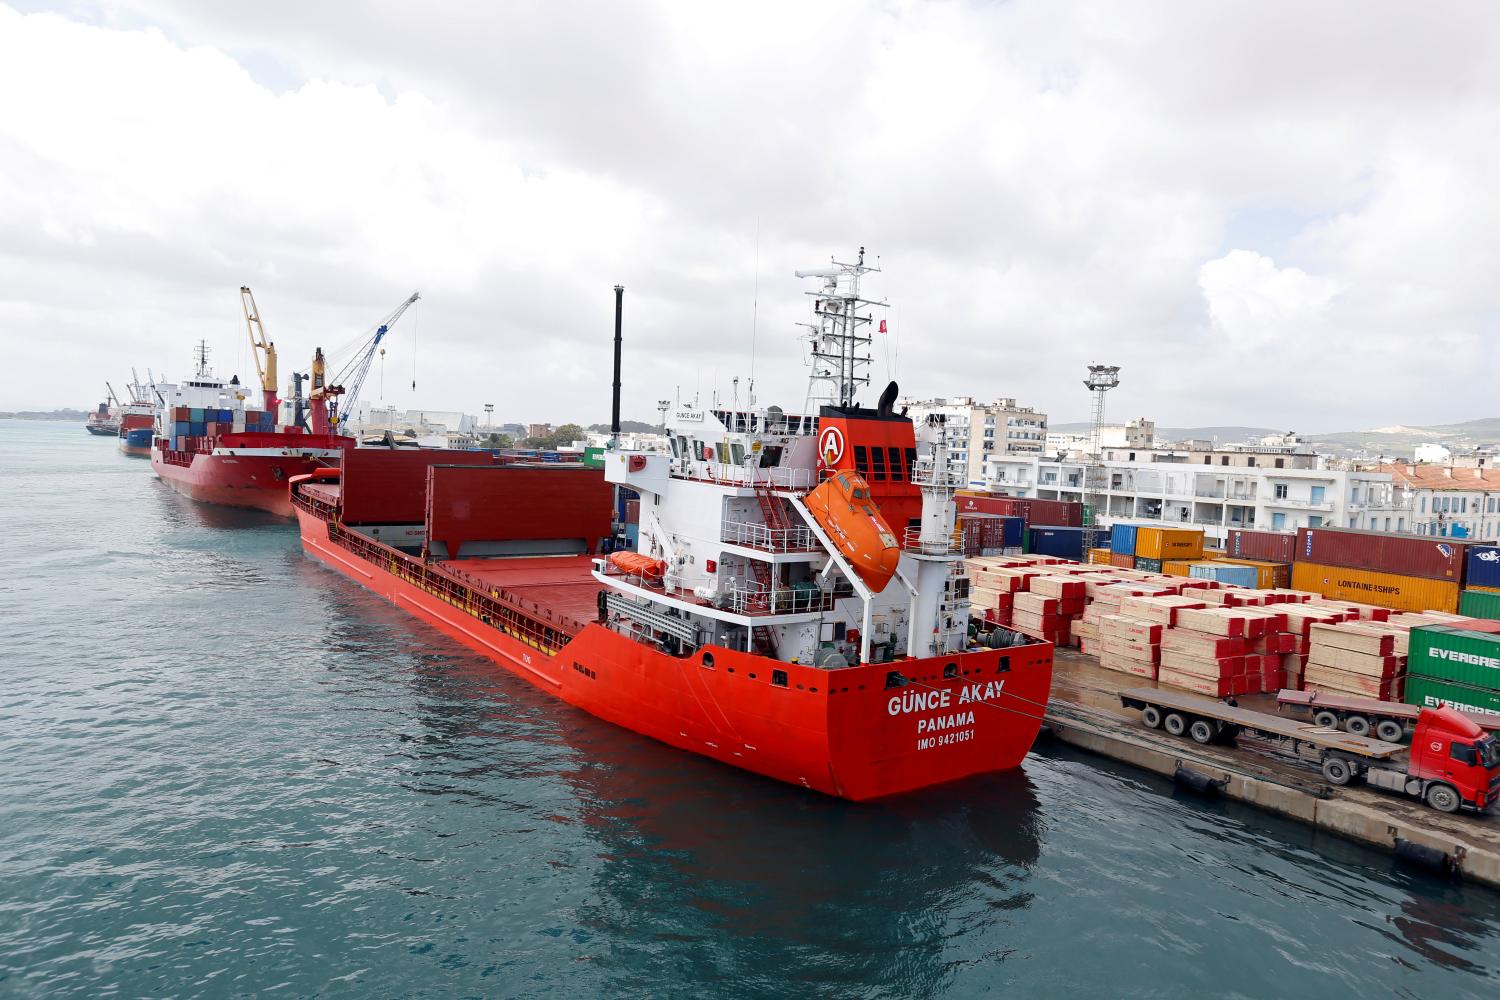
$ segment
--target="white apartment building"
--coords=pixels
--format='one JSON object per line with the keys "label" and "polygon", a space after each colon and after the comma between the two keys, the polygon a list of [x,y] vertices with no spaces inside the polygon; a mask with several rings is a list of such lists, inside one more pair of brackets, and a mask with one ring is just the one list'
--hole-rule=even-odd
{"label": "white apartment building", "polygon": [[[1155,443],[1155,422],[1142,416],[1126,424],[1104,425],[1100,433],[1100,449],[1127,449],[1151,450]],[[1051,456],[1082,456],[1088,454],[1092,446],[1091,433],[1048,432],[1043,454]]]}
{"label": "white apartment building", "polygon": [[[1392,502],[1392,476],[1386,472],[1289,467],[1286,456],[1250,465],[1212,460],[1232,456],[1227,452],[1206,454],[1195,462],[1184,456],[1145,454],[1133,461],[1123,456],[1105,459],[1105,500],[1097,514],[1098,523],[1105,527],[1116,522],[1140,522],[1203,527],[1209,543],[1222,545],[1230,529],[1247,528],[1289,531],[1306,526],[1370,527],[1370,509]],[[987,461],[986,489],[1014,496],[1083,501],[1085,460],[1080,459],[1048,460],[1020,456],[996,456]],[[1386,528],[1383,522],[1375,526],[1392,531],[1410,531],[1410,518],[1397,514]]]}
{"label": "white apartment building", "polygon": [[973,397],[961,396],[920,400],[905,399],[900,402],[911,418],[919,422],[934,413],[944,415],[950,468],[963,482],[975,487],[983,486],[986,460],[992,456],[1043,455],[1047,436],[1047,416],[1029,407],[1019,406],[1014,398],[999,398],[986,403],[977,402]]}
{"label": "white apartment building", "polygon": [[1457,536],[1488,540],[1500,538],[1500,469],[1453,465],[1429,465],[1401,462],[1382,466],[1380,470],[1392,478],[1393,488],[1389,496],[1361,511],[1365,523],[1353,525],[1384,530],[1385,523],[1405,523],[1415,533],[1438,536]]}

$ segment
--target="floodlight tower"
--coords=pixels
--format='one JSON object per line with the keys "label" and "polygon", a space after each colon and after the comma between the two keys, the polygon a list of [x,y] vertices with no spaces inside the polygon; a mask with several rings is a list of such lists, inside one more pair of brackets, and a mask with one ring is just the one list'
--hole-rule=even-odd
{"label": "floodlight tower", "polygon": [[487,429],[492,429],[493,425],[492,420],[492,415],[496,404],[490,403],[485,403],[483,407],[486,415],[486,421],[485,425]]}
{"label": "floodlight tower", "polygon": [[1093,410],[1089,451],[1084,477],[1084,538],[1085,560],[1088,556],[1087,551],[1097,547],[1098,529],[1098,515],[1101,503],[1107,503],[1106,487],[1107,481],[1102,455],[1102,434],[1105,411],[1106,393],[1119,385],[1119,366],[1093,364],[1088,366],[1089,375],[1084,384],[1093,395]]}

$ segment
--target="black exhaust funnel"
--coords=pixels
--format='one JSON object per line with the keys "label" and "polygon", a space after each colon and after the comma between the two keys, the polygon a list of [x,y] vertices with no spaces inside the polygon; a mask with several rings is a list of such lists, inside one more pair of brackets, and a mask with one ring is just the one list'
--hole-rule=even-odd
{"label": "black exhaust funnel", "polygon": [[614,344],[614,359],[612,401],[611,435],[617,441],[621,432],[621,373],[622,351],[622,319],[624,287],[617,284],[614,288],[615,296]]}

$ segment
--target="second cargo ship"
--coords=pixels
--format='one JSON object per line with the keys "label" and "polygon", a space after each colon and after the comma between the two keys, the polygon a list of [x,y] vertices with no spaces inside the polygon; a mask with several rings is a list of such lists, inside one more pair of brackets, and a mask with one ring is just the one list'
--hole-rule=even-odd
{"label": "second cargo ship", "polygon": [[[774,407],[677,405],[669,419],[672,453],[607,452],[605,470],[496,464],[484,453],[350,451],[341,467],[296,478],[291,488],[305,552],[564,701],[662,742],[797,785],[857,801],[887,796],[1020,764],[1038,734],[1050,690],[1053,647],[991,631],[982,642],[973,633],[942,426],[922,427],[892,410],[893,384],[873,410],[855,404],[868,335],[858,280],[868,269],[860,260],[809,274],[823,281],[815,306],[813,398],[826,400],[815,415],[790,415]],[[612,552],[612,485],[641,497],[638,550]],[[618,422],[619,342],[617,321],[615,426]]]}

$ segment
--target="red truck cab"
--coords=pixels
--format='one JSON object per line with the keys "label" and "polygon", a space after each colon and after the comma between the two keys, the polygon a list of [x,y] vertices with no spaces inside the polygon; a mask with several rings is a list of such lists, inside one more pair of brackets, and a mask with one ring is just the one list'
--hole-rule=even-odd
{"label": "red truck cab", "polygon": [[1500,795],[1500,742],[1471,720],[1446,705],[1435,709],[1423,709],[1418,718],[1411,744],[1408,776],[1421,781],[1428,803],[1444,811],[1454,811],[1463,803],[1482,811]]}

